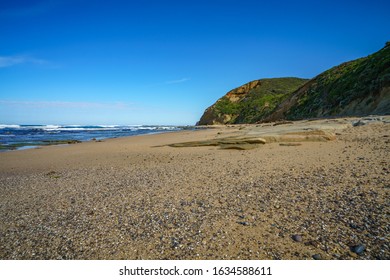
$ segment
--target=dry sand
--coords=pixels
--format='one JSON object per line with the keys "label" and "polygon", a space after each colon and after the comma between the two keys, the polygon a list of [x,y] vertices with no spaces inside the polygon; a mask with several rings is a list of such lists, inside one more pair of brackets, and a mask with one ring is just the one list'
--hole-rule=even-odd
{"label": "dry sand", "polygon": [[[0,259],[319,259],[390,259],[389,249],[390,123],[381,121],[352,128],[350,120],[332,120],[291,124],[220,127],[214,129],[132,137],[64,146],[53,146],[29,150],[0,153]],[[230,137],[269,136],[277,130],[291,133],[291,127],[296,126],[305,131],[306,125],[315,124],[326,125],[330,123],[343,125],[327,127],[337,137],[331,141],[321,142],[267,143],[250,150],[222,149],[218,146],[176,148],[165,145]]]}

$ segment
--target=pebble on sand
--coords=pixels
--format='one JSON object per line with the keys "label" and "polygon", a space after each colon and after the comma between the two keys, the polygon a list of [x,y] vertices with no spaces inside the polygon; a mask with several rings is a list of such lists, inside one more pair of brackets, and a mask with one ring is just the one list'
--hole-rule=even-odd
{"label": "pebble on sand", "polygon": [[311,257],[315,260],[322,260],[321,255],[319,254],[315,254]]}
{"label": "pebble on sand", "polygon": [[360,245],[353,246],[351,247],[351,251],[359,255],[363,254],[363,253],[365,250],[366,249],[364,245],[362,244],[358,244]]}
{"label": "pebble on sand", "polygon": [[292,239],[297,242],[302,242],[302,236],[300,235],[292,235]]}

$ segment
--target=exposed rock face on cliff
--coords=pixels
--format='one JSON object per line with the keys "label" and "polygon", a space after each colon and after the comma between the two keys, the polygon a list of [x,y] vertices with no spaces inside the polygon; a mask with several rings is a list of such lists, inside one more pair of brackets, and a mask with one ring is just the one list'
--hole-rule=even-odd
{"label": "exposed rock face on cliff", "polygon": [[304,84],[308,80],[297,78],[276,78],[272,79],[264,79],[252,81],[228,92],[226,95],[221,98],[214,104],[208,108],[206,110],[197,125],[209,125],[235,123],[251,123],[256,122],[269,115],[281,101],[287,97],[295,90]]}
{"label": "exposed rock face on cliff", "polygon": [[366,57],[344,63],[328,70],[310,80],[295,78],[280,78],[256,80],[230,91],[213,105],[207,109],[198,123],[200,125],[238,123],[251,123],[273,121],[285,119],[290,120],[339,116],[362,116],[372,114],[384,115],[390,113],[390,46],[388,42],[385,47],[377,52]]}

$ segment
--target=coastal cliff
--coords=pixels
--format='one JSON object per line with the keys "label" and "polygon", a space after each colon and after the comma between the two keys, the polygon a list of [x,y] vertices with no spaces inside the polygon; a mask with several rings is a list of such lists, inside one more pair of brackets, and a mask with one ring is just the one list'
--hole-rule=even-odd
{"label": "coastal cliff", "polygon": [[241,86],[230,91],[216,102],[215,104],[206,109],[200,120],[197,124],[200,125],[231,124],[236,123],[253,123],[259,121],[270,114],[276,107],[282,101],[307,81],[306,79],[288,77],[290,78],[279,78],[255,80]]}
{"label": "coastal cliff", "polygon": [[253,123],[283,120],[296,120],[310,118],[316,118],[342,116],[361,116],[373,114],[390,114],[390,42],[387,42],[385,47],[377,52],[366,57],[343,63],[328,70],[309,80],[297,78],[279,78],[255,80],[230,91],[206,110],[197,125]]}

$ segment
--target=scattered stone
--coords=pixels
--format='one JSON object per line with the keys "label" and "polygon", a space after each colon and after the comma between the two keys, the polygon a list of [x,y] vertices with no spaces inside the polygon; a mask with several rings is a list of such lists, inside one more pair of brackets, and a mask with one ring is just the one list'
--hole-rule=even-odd
{"label": "scattered stone", "polygon": [[362,255],[363,253],[366,249],[364,245],[362,244],[358,244],[360,245],[353,246],[350,248],[352,252],[353,252],[359,255]]}
{"label": "scattered stone", "polygon": [[354,229],[357,229],[358,227],[356,224],[352,223],[350,223],[349,226]]}
{"label": "scattered stone", "polygon": [[70,140],[46,140],[42,141],[43,145],[57,145],[70,144],[74,144],[81,143],[81,141],[73,139],[68,139]]}
{"label": "scattered stone", "polygon": [[316,240],[310,240],[304,243],[307,247],[308,246],[318,247],[320,243]]}
{"label": "scattered stone", "polygon": [[376,116],[370,115],[372,116],[363,117],[362,120],[373,121],[383,121],[383,117],[381,116]]}
{"label": "scattered stone", "polygon": [[57,173],[55,171],[51,171],[47,173],[46,172],[46,176],[53,176]]}
{"label": "scattered stone", "polygon": [[357,121],[352,122],[352,124],[354,127],[358,126],[362,126],[367,124],[368,122],[369,121],[359,120]]}
{"label": "scattered stone", "polygon": [[292,239],[297,242],[302,242],[302,236],[300,235],[292,235]]}
{"label": "scattered stone", "polygon": [[293,122],[291,121],[279,121],[281,122],[277,122],[272,125],[275,126],[286,124],[293,124]]}
{"label": "scattered stone", "polygon": [[58,173],[54,171],[51,171],[46,174],[45,175],[51,178],[57,179],[61,177]]}
{"label": "scattered stone", "polygon": [[179,241],[174,238],[171,238],[171,248],[175,248],[174,249],[178,247],[180,245]]}
{"label": "scattered stone", "polygon": [[372,123],[384,122],[383,121],[383,117],[365,117],[363,118],[352,122],[352,125],[356,127],[357,126],[361,126],[366,125]]}
{"label": "scattered stone", "polygon": [[223,149],[241,150],[251,150],[256,148],[257,146],[258,145],[250,144],[238,144],[232,145],[226,144],[228,145],[220,145],[220,148]]}
{"label": "scattered stone", "polygon": [[244,226],[249,226],[249,223],[248,222],[244,222],[240,221],[236,223],[243,225]]}
{"label": "scattered stone", "polygon": [[94,213],[94,210],[89,210],[87,213],[87,215],[91,215],[89,216],[94,215],[95,211]]}
{"label": "scattered stone", "polygon": [[311,257],[315,260],[322,260],[322,258],[320,254],[315,254]]}
{"label": "scattered stone", "polygon": [[295,143],[292,142],[288,143],[281,143],[278,145],[283,146],[300,146],[303,144],[299,143]]}

